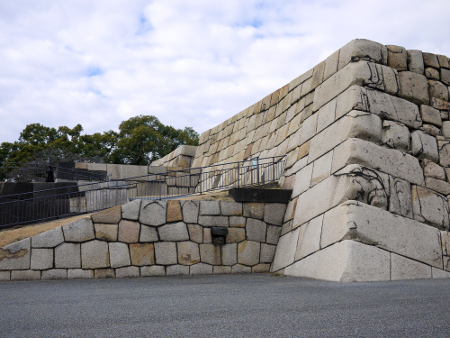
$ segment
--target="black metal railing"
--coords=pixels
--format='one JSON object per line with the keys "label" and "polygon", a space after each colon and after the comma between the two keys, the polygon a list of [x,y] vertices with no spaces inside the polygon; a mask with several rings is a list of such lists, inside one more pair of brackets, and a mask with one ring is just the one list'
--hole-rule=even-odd
{"label": "black metal railing", "polygon": [[[93,212],[124,204],[133,199],[167,199],[199,193],[245,186],[259,185],[277,181],[281,176],[284,168],[285,156],[269,158],[246,160],[247,161],[228,163],[196,168],[189,168],[173,171],[166,171],[161,173],[123,179],[83,184],[76,184],[49,189],[39,190],[20,194],[0,195],[0,228],[7,228],[15,225],[54,219],[80,214]],[[16,183],[1,183],[4,185]]]}

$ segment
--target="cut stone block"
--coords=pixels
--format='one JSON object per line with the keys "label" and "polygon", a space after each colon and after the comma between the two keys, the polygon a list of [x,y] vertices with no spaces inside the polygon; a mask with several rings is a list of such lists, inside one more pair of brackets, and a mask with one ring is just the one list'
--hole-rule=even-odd
{"label": "cut stone block", "polygon": [[221,265],[221,257],[220,246],[216,246],[212,244],[201,244],[199,245],[200,249],[200,252],[201,262],[213,265]]}
{"label": "cut stone block", "polygon": [[213,274],[231,274],[231,270],[232,270],[231,266],[213,266]]}
{"label": "cut stone block", "polygon": [[142,201],[140,213],[139,222],[146,225],[158,226],[166,223],[166,208],[167,202],[163,201]]}
{"label": "cut stone block", "polygon": [[409,218],[413,218],[412,206],[411,199],[411,192],[410,183],[406,181],[390,176],[389,179],[390,199],[389,200],[389,211],[392,213],[404,216]]}
{"label": "cut stone block", "polygon": [[172,265],[166,267],[166,275],[169,276],[184,276],[189,275],[189,266],[179,265]]}
{"label": "cut stone block", "polygon": [[44,270],[53,268],[53,250],[51,249],[33,249],[31,255],[31,269],[36,270]]}
{"label": "cut stone block", "polygon": [[447,138],[448,140],[450,137],[450,121],[444,121],[443,124],[442,130],[443,136]]}
{"label": "cut stone block", "polygon": [[432,278],[450,278],[450,272],[439,269],[432,267]]}
{"label": "cut stone block", "polygon": [[393,253],[391,255],[391,279],[394,280],[414,279],[427,278],[432,278],[431,271],[431,266],[403,257]]}
{"label": "cut stone block", "polygon": [[299,260],[320,249],[320,244],[322,228],[323,214],[313,219],[307,223],[300,226],[299,231],[299,236],[296,250],[295,255],[295,261]]}
{"label": "cut stone block", "polygon": [[221,201],[220,203],[221,211],[221,215],[228,216],[241,216],[243,212],[242,205],[242,203],[240,203],[232,201]]}
{"label": "cut stone block", "polygon": [[85,242],[89,240],[94,239],[95,237],[94,229],[92,220],[88,218],[83,218],[78,220],[62,226],[63,234],[64,232],[64,237],[66,242]]}
{"label": "cut stone block", "polygon": [[158,230],[159,236],[161,241],[188,241],[189,239],[189,235],[188,233],[186,224],[182,222],[178,222],[176,223],[172,223],[164,225],[158,228]]}
{"label": "cut stone block", "polygon": [[426,68],[425,69],[425,76],[429,79],[434,79],[439,80],[439,71],[433,68],[428,67]]}
{"label": "cut stone block", "polygon": [[98,224],[94,224],[95,234],[97,239],[105,241],[117,241],[118,233],[118,225],[116,224],[104,224],[96,223]]}
{"label": "cut stone block", "polygon": [[284,271],[286,275],[318,279],[343,282],[381,281],[390,279],[390,253],[372,246],[366,245],[353,241],[345,240],[317,252],[287,267]]}
{"label": "cut stone block", "polygon": [[267,236],[266,243],[273,244],[277,244],[281,233],[282,228],[278,226],[268,226],[267,229]]}
{"label": "cut stone block", "polygon": [[232,227],[238,227],[242,228],[245,227],[246,222],[246,218],[245,217],[235,216],[231,216],[229,222],[229,226]]}
{"label": "cut stone block", "polygon": [[286,204],[276,203],[269,203],[265,205],[264,210],[264,222],[265,222],[269,224],[277,225],[281,226],[283,222],[283,218],[285,213],[286,208]]}
{"label": "cut stone block", "polygon": [[436,68],[438,69],[439,68],[439,64],[438,59],[436,55],[432,53],[423,52],[423,58],[425,66]]}
{"label": "cut stone block", "polygon": [[12,271],[11,272],[11,279],[12,281],[17,280],[17,281],[24,280],[39,280],[41,277],[41,271],[37,270],[14,270]]}
{"label": "cut stone block", "polygon": [[141,207],[141,204],[142,200],[138,199],[122,205],[122,219],[132,220],[136,221],[139,220],[139,215]]}
{"label": "cut stone block", "polygon": [[0,249],[0,270],[9,270],[30,269],[30,262],[31,242],[30,237],[17,242],[7,245]]}
{"label": "cut stone block", "polygon": [[439,164],[443,166],[444,167],[450,167],[450,142],[446,142],[440,141],[438,142],[439,154]]}
{"label": "cut stone block", "polygon": [[226,243],[238,243],[245,240],[246,238],[245,229],[241,228],[230,228],[228,229],[228,233],[226,236]]}
{"label": "cut stone block", "polygon": [[368,113],[354,110],[349,113],[318,134],[312,139],[309,154],[309,162],[311,162],[323,155],[347,139],[352,138],[358,138],[377,143],[381,141],[382,135],[382,121],[378,115]]}
{"label": "cut stone block", "polygon": [[237,264],[232,267],[231,268],[231,273],[234,274],[250,273],[252,272],[251,269],[252,269],[251,267],[239,264]]}
{"label": "cut stone block", "polygon": [[46,231],[42,233],[36,235],[31,238],[31,247],[34,248],[52,248],[57,246],[63,242],[64,242],[64,238],[61,227],[57,227],[57,228]]}
{"label": "cut stone block", "polygon": [[203,227],[197,224],[187,224],[189,235],[190,240],[196,243],[202,243],[203,241]]}
{"label": "cut stone block", "polygon": [[108,269],[95,269],[94,272],[94,278],[98,279],[99,278],[115,278],[115,270],[110,268],[106,268]]}
{"label": "cut stone block", "polygon": [[[59,246],[55,248],[55,259],[54,257],[55,264],[55,268],[74,269],[81,268],[81,248],[79,243],[64,243]],[[51,256],[53,257],[53,253]]]}
{"label": "cut stone block", "polygon": [[441,180],[445,180],[446,176],[444,168],[440,166],[434,162],[427,160],[422,161],[424,168],[424,175],[427,177],[432,177]]}
{"label": "cut stone block", "polygon": [[387,64],[388,54],[386,46],[373,41],[362,39],[355,39],[350,42],[340,49],[339,61],[339,65],[338,69],[341,69],[349,63],[352,62],[356,62],[360,60],[365,60],[385,65]]}
{"label": "cut stone block", "polygon": [[263,243],[261,245],[260,259],[260,263],[271,263],[273,262],[274,254],[275,256],[276,245],[271,245]]}
{"label": "cut stone block", "polygon": [[331,171],[333,156],[333,151],[330,151],[314,161],[313,168],[313,170],[311,180],[311,186],[312,186],[318,183],[329,176]]}
{"label": "cut stone block", "polygon": [[426,187],[439,193],[445,195],[450,195],[450,183],[449,183],[445,181],[430,177],[426,177],[425,179]]}
{"label": "cut stone block", "polygon": [[443,230],[449,229],[450,222],[449,217],[449,208],[447,199],[443,196],[429,189],[419,186],[412,186],[412,200],[414,219],[420,222],[426,223]]}
{"label": "cut stone block", "polygon": [[127,278],[138,277],[140,276],[139,267],[131,266],[127,266],[129,267],[124,267],[115,269],[115,274],[116,278]]}
{"label": "cut stone block", "polygon": [[410,135],[408,127],[400,123],[385,120],[383,123],[383,130],[382,143],[387,145],[392,148],[400,150],[407,152],[410,148]]}
{"label": "cut stone block", "polygon": [[246,235],[248,240],[252,241],[261,242],[265,242],[266,238],[266,228],[267,228],[266,224],[262,221],[255,219],[249,218],[248,220],[247,218]]}
{"label": "cut stone block", "polygon": [[142,225],[141,228],[140,238],[139,241],[142,242],[155,242],[159,240],[158,234],[156,228],[144,225]]}
{"label": "cut stone block", "polygon": [[445,69],[441,68],[440,71],[440,76],[441,82],[442,82],[447,85],[450,85],[450,71],[449,69]]}
{"label": "cut stone block", "polygon": [[248,217],[256,219],[264,219],[264,210],[265,204],[263,203],[247,203],[243,204],[243,216]]}
{"label": "cut stone block", "polygon": [[227,227],[229,226],[228,217],[226,216],[199,216],[199,218],[198,223],[203,226],[207,227],[220,226]]}
{"label": "cut stone block", "polygon": [[369,168],[375,168],[380,171],[418,185],[424,185],[424,179],[422,170],[419,161],[414,157],[394,149],[388,149],[381,147],[369,142],[357,139],[350,139],[335,148],[333,158],[332,173],[350,164],[356,163]]}
{"label": "cut stone block", "polygon": [[400,83],[399,96],[417,104],[422,104],[429,105],[428,81],[426,77],[414,72],[405,71],[399,73],[398,76]]}
{"label": "cut stone block", "polygon": [[43,280],[54,280],[67,279],[67,270],[65,269],[49,269],[51,270],[42,271],[41,278]]}
{"label": "cut stone block", "polygon": [[350,201],[340,205],[325,213],[322,230],[321,243],[322,248],[326,247],[342,240],[350,239],[379,247],[388,251],[392,252],[438,267],[442,267],[442,250],[440,242],[440,234],[437,229],[410,219],[392,214],[386,211],[357,202]]}
{"label": "cut stone block", "polygon": [[172,222],[183,221],[183,216],[182,214],[180,201],[175,201],[169,200],[167,203],[167,221],[168,223]]}
{"label": "cut stone block", "polygon": [[213,266],[207,264],[201,263],[197,263],[197,264],[190,266],[190,275],[208,275],[213,274]]}
{"label": "cut stone block", "polygon": [[118,224],[121,219],[121,206],[117,206],[112,208],[96,213],[91,216],[94,223],[103,223],[114,224]]}
{"label": "cut stone block", "polygon": [[129,249],[127,244],[123,243],[113,242],[114,243],[109,243],[109,248],[111,267],[113,268],[117,268],[121,267],[128,266],[131,264],[130,258],[130,254]]}
{"label": "cut stone block", "polygon": [[440,99],[444,101],[448,101],[449,96],[448,87],[440,82],[434,80],[430,80],[429,83],[429,95],[430,97],[434,97]]}
{"label": "cut stone block", "polygon": [[235,243],[230,243],[232,244],[227,244],[222,246],[222,265],[232,266],[236,264],[237,262],[237,244]]}
{"label": "cut stone block", "polygon": [[11,280],[11,272],[9,271],[0,271],[0,281],[7,281]]}
{"label": "cut stone block", "polygon": [[192,265],[197,263],[200,262],[200,258],[199,247],[197,243],[191,242],[179,242],[178,244],[177,242],[178,256],[178,263],[184,265]]}
{"label": "cut stone block", "polygon": [[281,236],[276,250],[272,268],[272,271],[276,271],[286,267],[294,262],[295,254],[299,236],[299,228],[298,228],[282,236]]}
{"label": "cut stone block", "polygon": [[159,265],[166,265],[177,264],[177,259],[176,244],[172,242],[158,242],[154,244],[155,252],[156,264]]}
{"label": "cut stone block", "polygon": [[294,188],[292,193],[292,197],[295,197],[308,190],[310,186],[313,168],[313,164],[311,164],[298,171],[295,179]]}
{"label": "cut stone block", "polygon": [[220,215],[220,205],[219,201],[200,201],[200,215]]}
{"label": "cut stone block", "polygon": [[89,279],[94,278],[94,274],[93,270],[73,269],[68,269],[67,272],[67,278],[70,279]]}
{"label": "cut stone block", "polygon": [[249,241],[245,241],[238,244],[238,262],[239,264],[248,265],[250,266],[255,265],[259,263],[260,251],[260,243],[258,242]]}
{"label": "cut stone block", "polygon": [[160,266],[154,265],[156,266],[145,266],[140,268],[140,275],[143,277],[148,277],[165,276],[165,270],[164,266]]}
{"label": "cut stone block", "polygon": [[388,66],[397,70],[398,71],[406,71],[407,69],[407,53],[405,48],[399,46],[391,45],[387,45],[387,53],[388,51],[387,64]]}
{"label": "cut stone block", "polygon": [[122,220],[119,224],[118,229],[118,241],[128,243],[135,243],[139,241],[140,225],[138,222],[126,220]]}
{"label": "cut stone block", "polygon": [[270,268],[270,264],[259,264],[252,267],[252,273],[264,273],[269,272]]}
{"label": "cut stone block", "polygon": [[110,267],[110,260],[108,247],[108,243],[102,241],[95,240],[88,242],[81,244],[81,251],[82,269],[92,269],[105,268]]}
{"label": "cut stone block", "polygon": [[131,265],[138,266],[151,265],[155,264],[154,245],[153,243],[134,243],[129,245],[130,251]]}
{"label": "cut stone block", "polygon": [[407,50],[407,54],[408,70],[422,75],[424,74],[424,65],[422,53],[420,50]]}

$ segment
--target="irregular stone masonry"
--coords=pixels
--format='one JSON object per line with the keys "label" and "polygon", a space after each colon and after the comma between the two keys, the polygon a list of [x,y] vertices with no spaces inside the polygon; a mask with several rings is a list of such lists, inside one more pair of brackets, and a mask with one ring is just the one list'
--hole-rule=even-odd
{"label": "irregular stone masonry", "polygon": [[[0,249],[0,280],[93,278],[214,274],[254,272],[268,272],[271,264],[280,233],[286,205],[273,203],[239,203],[231,201],[155,201],[135,200],[122,206],[118,206],[9,245]],[[213,245],[210,229],[215,226],[227,227],[228,231],[225,245]]]}

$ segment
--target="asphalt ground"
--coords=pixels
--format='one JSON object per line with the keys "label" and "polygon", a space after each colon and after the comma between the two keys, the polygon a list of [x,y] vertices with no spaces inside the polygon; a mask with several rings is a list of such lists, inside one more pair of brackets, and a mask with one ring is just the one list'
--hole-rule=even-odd
{"label": "asphalt ground", "polygon": [[280,277],[267,274],[195,276],[179,277],[13,282],[0,282],[0,337],[450,337],[450,280],[424,280],[343,284],[290,277]]}

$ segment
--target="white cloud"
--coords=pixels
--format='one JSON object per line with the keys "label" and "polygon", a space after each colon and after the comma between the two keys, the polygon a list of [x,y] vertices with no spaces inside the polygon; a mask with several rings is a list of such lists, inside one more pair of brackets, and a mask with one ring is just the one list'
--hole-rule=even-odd
{"label": "white cloud", "polygon": [[17,140],[20,132],[28,123],[39,123],[54,127],[65,125],[72,127],[81,122],[87,134],[117,128],[121,121],[140,114],[156,115],[163,123],[180,128],[190,126],[201,133],[247,107],[309,69],[354,38],[367,38],[386,44],[394,44],[450,56],[448,13],[450,4],[447,0],[411,1],[400,0],[358,1],[284,1],[230,0],[221,2],[208,0],[72,1],[17,0],[0,2],[0,142]]}

